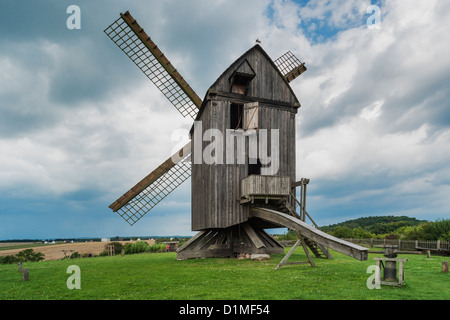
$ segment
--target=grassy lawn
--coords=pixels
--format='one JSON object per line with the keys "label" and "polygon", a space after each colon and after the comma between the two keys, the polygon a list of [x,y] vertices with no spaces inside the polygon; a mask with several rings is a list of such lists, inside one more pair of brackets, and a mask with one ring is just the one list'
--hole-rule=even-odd
{"label": "grassy lawn", "polygon": [[[332,251],[333,260],[315,259],[316,267],[312,268],[308,265],[287,265],[277,271],[273,270],[284,255],[272,255],[271,259],[266,261],[258,261],[230,259],[199,259],[176,261],[176,253],[159,253],[76,259],[68,261],[50,261],[31,263],[25,263],[23,267],[30,269],[30,280],[26,282],[22,281],[22,274],[17,271],[17,265],[0,265],[0,299],[9,300],[31,299],[36,300],[48,299],[53,300],[79,299],[84,300],[110,300],[121,299],[144,300],[148,299],[159,300],[200,300],[207,299],[258,300],[326,299],[331,300],[341,299],[376,300],[414,299],[425,300],[450,299],[450,274],[441,273],[441,263],[449,258],[434,256],[428,259],[423,255],[400,255],[409,260],[405,265],[405,274],[406,286],[400,288],[384,286],[379,289],[368,290],[366,280],[371,274],[366,273],[367,267],[375,264],[374,257],[382,254],[369,254],[369,261],[361,262]],[[65,284],[70,275],[66,271],[69,265],[77,265],[81,271],[81,289],[69,290]],[[305,255],[299,248],[289,261],[307,260]]]}

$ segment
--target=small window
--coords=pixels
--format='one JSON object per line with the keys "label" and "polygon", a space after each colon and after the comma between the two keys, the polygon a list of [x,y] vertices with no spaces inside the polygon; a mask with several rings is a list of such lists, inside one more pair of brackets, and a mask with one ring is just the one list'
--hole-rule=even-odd
{"label": "small window", "polygon": [[261,168],[262,166],[259,158],[257,159],[255,159],[249,158],[248,169],[248,175],[252,175],[252,174],[256,175],[260,175],[261,173]]}
{"label": "small window", "polygon": [[238,129],[242,129],[243,127],[243,106],[244,105],[240,104],[231,103],[230,108],[230,128],[235,130]]}
{"label": "small window", "polygon": [[250,82],[251,78],[245,76],[239,75],[235,75],[233,78],[231,87],[231,91],[232,93],[236,93],[244,95],[246,95],[249,82]]}
{"label": "small window", "polygon": [[247,95],[250,83],[255,76],[255,72],[247,60],[245,59],[236,69],[230,78],[230,92],[243,95]]}

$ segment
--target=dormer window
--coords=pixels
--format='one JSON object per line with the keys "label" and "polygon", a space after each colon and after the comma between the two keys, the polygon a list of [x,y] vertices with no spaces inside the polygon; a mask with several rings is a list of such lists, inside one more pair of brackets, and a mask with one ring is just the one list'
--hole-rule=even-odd
{"label": "dormer window", "polygon": [[237,74],[232,78],[231,91],[232,93],[236,93],[244,95],[248,94],[247,93],[248,86],[251,80],[251,78],[241,75]]}
{"label": "dormer window", "polygon": [[235,71],[230,78],[230,92],[245,95],[247,95],[250,82],[254,78],[255,74],[253,70],[247,60],[244,60]]}

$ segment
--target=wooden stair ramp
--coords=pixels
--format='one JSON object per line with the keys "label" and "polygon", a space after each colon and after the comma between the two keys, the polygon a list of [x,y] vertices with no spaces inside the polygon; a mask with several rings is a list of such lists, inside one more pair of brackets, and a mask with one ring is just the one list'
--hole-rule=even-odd
{"label": "wooden stair ramp", "polygon": [[307,238],[312,240],[316,243],[356,259],[362,261],[366,261],[368,258],[368,249],[336,237],[330,235],[308,224],[294,216],[270,209],[259,207],[253,207],[250,212],[251,216],[257,218],[281,225],[296,231],[297,235],[301,236],[299,244],[304,243],[303,239]]}

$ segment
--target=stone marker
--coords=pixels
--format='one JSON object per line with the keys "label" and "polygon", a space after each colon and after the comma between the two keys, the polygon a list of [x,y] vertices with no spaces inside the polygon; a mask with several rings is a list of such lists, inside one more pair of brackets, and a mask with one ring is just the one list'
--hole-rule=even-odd
{"label": "stone marker", "polygon": [[261,261],[270,259],[270,256],[267,254],[251,254],[250,257],[251,260],[254,260]]}
{"label": "stone marker", "polygon": [[27,268],[25,269],[23,269],[23,281],[28,281],[29,279],[29,269]]}

